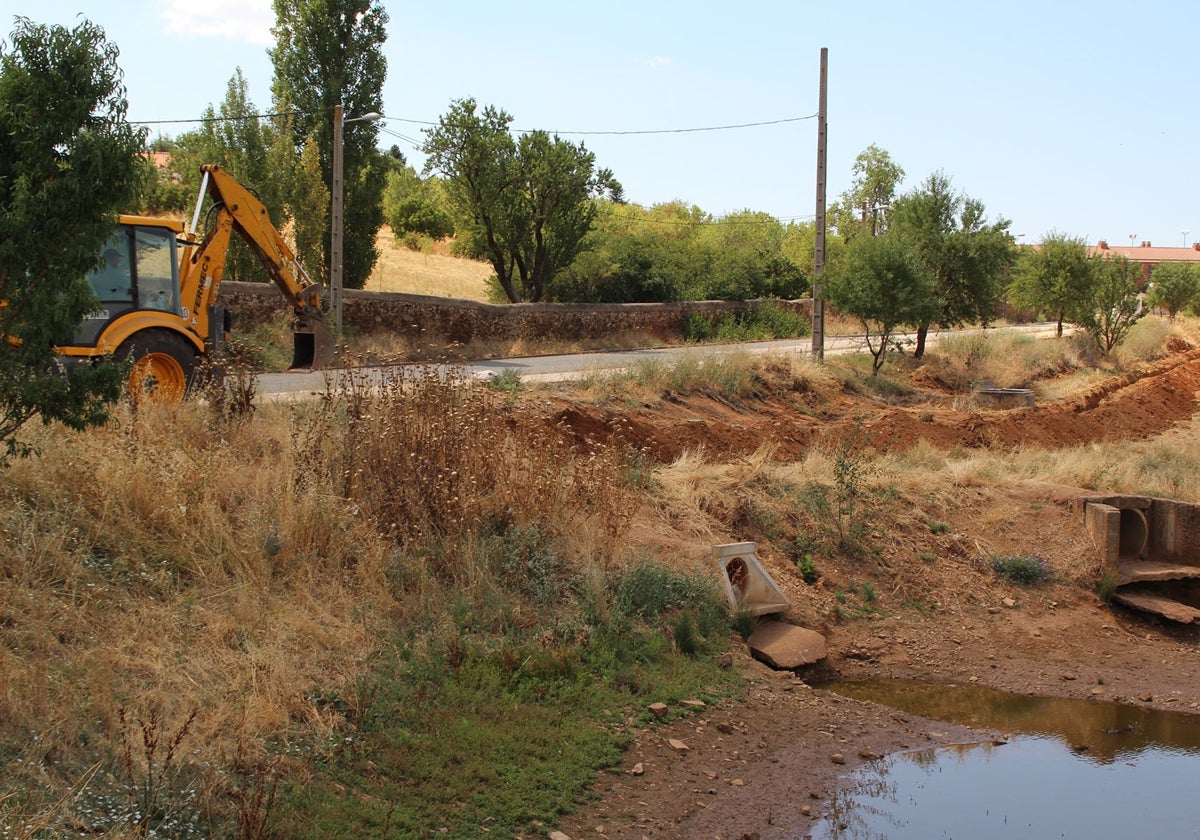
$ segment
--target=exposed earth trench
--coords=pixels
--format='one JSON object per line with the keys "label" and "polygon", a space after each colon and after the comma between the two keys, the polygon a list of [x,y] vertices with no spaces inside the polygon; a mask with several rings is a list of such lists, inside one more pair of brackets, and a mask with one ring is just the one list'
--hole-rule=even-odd
{"label": "exposed earth trench", "polygon": [[[964,486],[943,515],[948,525],[935,566],[923,571],[927,610],[900,609],[915,584],[898,573],[873,614],[851,620],[831,620],[834,580],[807,587],[786,558],[766,550],[759,557],[794,605],[786,618],[826,635],[828,660],[797,673],[772,671],[738,645],[729,665],[747,676],[747,695],[736,703],[700,708],[677,720],[634,731],[622,767],[598,777],[592,802],[562,820],[558,830],[570,838],[761,838],[801,838],[822,815],[840,780],[863,762],[901,749],[990,740],[1004,733],[973,730],[905,714],[884,706],[845,698],[808,684],[827,678],[899,678],[975,684],[1024,694],[1113,701],[1200,714],[1200,630],[1102,603],[1092,586],[1098,570],[1096,551],[1070,501],[1085,491],[1055,485]],[[809,447],[835,444],[859,424],[877,452],[911,448],[923,440],[935,449],[1044,447],[1048,458],[1063,447],[1154,438],[1193,418],[1200,389],[1200,351],[1182,349],[1166,361],[1109,381],[1076,399],[1014,411],[970,412],[924,404],[915,408],[867,407],[861,398],[815,404],[811,413],[795,410],[804,393],[737,406],[715,399],[669,399],[660,404],[616,409],[563,402],[546,407],[550,419],[582,438],[602,440],[618,435],[665,462],[698,448],[715,461],[737,460],[771,442],[776,460],[798,459]],[[981,573],[971,560],[981,543],[997,553],[1037,550],[1058,572],[1055,583],[1031,589],[1013,587]],[[875,577],[912,560],[912,546],[891,534],[876,534],[884,546]],[[680,539],[677,549],[703,557],[705,546]]]}

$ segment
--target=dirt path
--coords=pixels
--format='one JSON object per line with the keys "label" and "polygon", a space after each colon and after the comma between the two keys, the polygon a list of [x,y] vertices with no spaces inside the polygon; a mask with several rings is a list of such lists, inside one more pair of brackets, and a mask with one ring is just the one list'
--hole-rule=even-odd
{"label": "dirt path", "polygon": [[[964,489],[947,519],[950,527],[935,567],[917,571],[927,609],[892,608],[915,582],[904,577],[913,556],[912,545],[887,545],[878,570],[897,569],[896,596],[874,615],[844,621],[829,618],[834,580],[808,588],[777,561],[770,569],[793,602],[790,619],[825,633],[830,653],[825,664],[799,674],[773,672],[741,651],[732,661],[748,678],[747,696],[740,703],[698,710],[683,719],[638,732],[619,773],[602,774],[595,787],[597,801],[564,820],[559,829],[570,838],[761,840],[802,838],[822,813],[840,778],[868,759],[905,748],[989,740],[1003,734],[938,723],[808,686],[822,678],[898,678],[974,684],[1023,694],[1106,700],[1177,711],[1200,712],[1200,628],[1159,622],[1100,601],[1093,589],[1097,561],[1094,549],[1069,503],[1071,489],[1025,486]],[[880,449],[906,448],[922,438],[940,447],[1007,447],[1027,442],[1057,448],[1099,440],[1134,440],[1160,434],[1193,415],[1200,386],[1200,353],[1189,351],[1134,376],[1113,380],[1076,400],[1019,412],[971,413],[940,410],[886,408],[867,415],[872,443]],[[611,414],[595,407],[561,406],[556,417],[582,437],[599,438],[620,422],[625,433],[665,460],[703,442],[708,454],[747,455],[768,438],[780,445],[780,457],[795,456],[817,441],[837,439],[863,405],[838,404],[824,414],[798,414],[772,402],[748,411],[713,400],[691,400]],[[982,542],[999,553],[1035,543],[1057,571],[1056,583],[1033,589],[1016,588],[980,571],[969,546]]]}

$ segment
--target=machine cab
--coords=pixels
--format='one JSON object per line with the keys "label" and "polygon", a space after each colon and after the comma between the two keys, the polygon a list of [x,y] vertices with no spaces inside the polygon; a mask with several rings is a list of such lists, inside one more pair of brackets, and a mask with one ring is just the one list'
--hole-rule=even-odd
{"label": "machine cab", "polygon": [[103,262],[86,276],[99,302],[99,308],[83,320],[71,344],[93,346],[103,329],[113,320],[130,311],[147,310],[181,315],[181,308],[176,239],[182,230],[182,221],[121,216],[117,230],[102,249]]}

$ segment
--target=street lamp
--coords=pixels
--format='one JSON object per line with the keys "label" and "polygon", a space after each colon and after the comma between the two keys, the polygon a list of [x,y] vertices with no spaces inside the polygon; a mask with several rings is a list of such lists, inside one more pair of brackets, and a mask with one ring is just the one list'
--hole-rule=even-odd
{"label": "street lamp", "polygon": [[344,118],[343,105],[338,103],[334,108],[333,133],[331,200],[332,204],[330,266],[331,306],[333,311],[335,334],[340,341],[342,330],[342,302],[343,280],[342,276],[343,226],[343,129],[345,124],[356,122],[375,122],[383,117],[375,111],[362,116],[348,119]]}
{"label": "street lamp", "polygon": [[1129,235],[1130,243],[1130,247],[1133,248],[1134,246],[1135,241],[1137,237],[1137,234],[1131,234]]}

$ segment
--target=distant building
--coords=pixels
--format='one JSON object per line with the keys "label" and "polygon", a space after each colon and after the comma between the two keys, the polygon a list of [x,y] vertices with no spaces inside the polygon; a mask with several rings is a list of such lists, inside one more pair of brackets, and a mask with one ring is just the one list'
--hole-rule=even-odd
{"label": "distant building", "polygon": [[1169,247],[1154,246],[1147,240],[1135,246],[1114,246],[1102,239],[1095,247],[1088,246],[1088,256],[1103,256],[1107,255],[1122,256],[1133,262],[1141,265],[1144,282],[1149,280],[1156,266],[1163,263],[1182,262],[1200,264],[1200,241],[1189,246]]}
{"label": "distant building", "polygon": [[170,152],[160,151],[150,151],[146,154],[150,161],[159,172],[166,176],[170,183],[177,184],[182,183],[182,175],[178,172],[172,170],[172,164]]}

